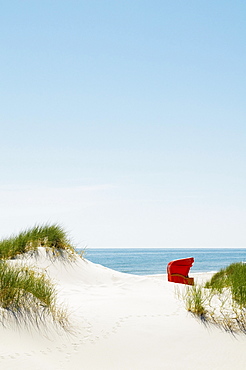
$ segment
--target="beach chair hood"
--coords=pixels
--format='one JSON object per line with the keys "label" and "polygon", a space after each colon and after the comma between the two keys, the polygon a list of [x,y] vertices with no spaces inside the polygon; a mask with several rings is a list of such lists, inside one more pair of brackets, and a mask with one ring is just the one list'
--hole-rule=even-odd
{"label": "beach chair hood", "polygon": [[194,262],[194,258],[190,257],[192,258],[188,258],[176,260],[169,262],[167,266],[168,281],[178,283],[190,285],[194,285],[194,279],[188,276],[190,268],[191,268]]}

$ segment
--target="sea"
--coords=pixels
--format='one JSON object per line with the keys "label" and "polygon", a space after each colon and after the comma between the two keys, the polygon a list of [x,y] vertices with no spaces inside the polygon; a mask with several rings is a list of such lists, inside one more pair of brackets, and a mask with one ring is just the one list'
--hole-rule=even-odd
{"label": "sea", "polygon": [[232,263],[239,262],[246,262],[246,248],[236,249],[223,248],[213,249],[204,248],[202,249],[190,249],[178,248],[172,249],[168,248],[164,249],[150,248],[145,248],[141,249],[137,248],[125,248],[117,249],[110,248],[106,249],[86,249],[83,256],[90,261],[120,272],[138,275],[146,275],[165,274],[167,265],[170,261],[182,258],[193,257],[195,261],[190,271],[191,272],[216,272]]}

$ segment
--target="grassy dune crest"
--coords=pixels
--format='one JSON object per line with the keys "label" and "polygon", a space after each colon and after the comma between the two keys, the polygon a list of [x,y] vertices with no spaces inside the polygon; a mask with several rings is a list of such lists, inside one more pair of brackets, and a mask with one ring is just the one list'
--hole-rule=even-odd
{"label": "grassy dune crest", "polygon": [[36,226],[32,228],[26,230],[17,235],[15,235],[7,239],[0,240],[0,259],[12,259],[16,257],[21,254],[31,251],[35,252],[38,247],[44,247],[51,252],[56,256],[62,255],[64,251],[71,253],[74,253],[75,251],[71,244],[69,240],[66,232],[58,225],[46,225],[42,226]]}
{"label": "grassy dune crest", "polygon": [[185,301],[187,310],[191,312],[205,321],[216,324],[228,331],[235,332],[242,332],[246,334],[246,264],[242,263],[234,263],[221,270],[212,277],[204,286],[200,285],[195,285],[192,287],[188,287],[183,296]]}
{"label": "grassy dune crest", "polygon": [[44,247],[48,253],[48,257],[56,258],[63,257],[63,260],[75,255],[75,250],[71,245],[65,231],[59,225],[36,226],[8,239],[4,239],[0,243],[0,319],[10,315],[15,318],[19,322],[33,322],[38,323],[48,315],[57,323],[65,327],[67,324],[67,317],[65,311],[57,307],[56,302],[56,289],[44,272],[18,264],[9,261],[14,260],[20,256],[28,252],[35,253],[39,247]]}
{"label": "grassy dune crest", "polygon": [[233,301],[241,307],[239,308],[246,309],[246,264],[242,263],[234,263],[229,266],[215,274],[210,281],[206,283],[205,288],[208,288],[215,292],[221,293],[225,288],[229,289],[231,293]]}

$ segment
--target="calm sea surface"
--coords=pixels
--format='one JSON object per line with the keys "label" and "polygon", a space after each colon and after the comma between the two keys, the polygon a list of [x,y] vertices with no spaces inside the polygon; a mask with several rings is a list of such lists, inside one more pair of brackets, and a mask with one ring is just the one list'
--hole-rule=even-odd
{"label": "calm sea surface", "polygon": [[166,267],[169,262],[176,259],[190,257],[194,257],[195,261],[193,266],[190,272],[202,272],[217,271],[234,262],[246,262],[246,249],[165,249],[154,249],[150,248],[148,249],[88,249],[85,253],[85,258],[93,262],[118,271],[138,275],[144,275],[161,274],[166,273]]}

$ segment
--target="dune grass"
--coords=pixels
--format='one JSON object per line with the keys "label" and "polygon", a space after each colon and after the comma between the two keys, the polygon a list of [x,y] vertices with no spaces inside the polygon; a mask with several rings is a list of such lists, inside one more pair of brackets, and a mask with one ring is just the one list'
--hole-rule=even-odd
{"label": "dune grass", "polygon": [[206,313],[205,302],[207,297],[204,296],[204,293],[202,287],[198,285],[193,285],[186,290],[185,295],[186,308],[188,311],[193,313],[201,318],[205,317]]}
{"label": "dune grass", "polygon": [[0,303],[2,307],[19,311],[22,307],[29,307],[35,304],[35,299],[38,299],[43,307],[47,307],[51,306],[54,300],[54,287],[50,283],[48,279],[42,274],[37,274],[31,269],[27,267],[18,267],[10,266],[5,262],[0,263]]}
{"label": "dune grass", "polygon": [[204,286],[200,285],[195,285],[192,287],[187,287],[183,297],[185,301],[187,310],[199,317],[204,321],[211,322],[218,325],[228,331],[233,332],[242,332],[246,334],[246,265],[243,263],[234,263],[216,273]]}
{"label": "dune grass", "polygon": [[215,292],[221,293],[225,288],[230,289],[233,301],[238,304],[241,309],[246,308],[246,264],[242,263],[234,263],[229,266],[215,274],[210,281],[205,284],[205,288],[208,288]]}
{"label": "dune grass", "polygon": [[35,226],[35,227],[22,232],[18,235],[0,241],[0,309],[1,317],[12,315],[18,321],[33,322],[37,323],[44,319],[47,315],[51,316],[55,322],[65,327],[67,324],[67,317],[65,311],[57,307],[56,302],[56,289],[44,272],[28,267],[19,264],[11,261],[26,253],[36,253],[39,247],[44,247],[48,253],[48,257],[58,258],[61,257],[68,260],[76,254],[75,250],[72,246],[65,231],[58,225]]}
{"label": "dune grass", "polygon": [[61,256],[65,251],[70,253],[70,254],[75,252],[75,250],[72,246],[69,240],[66,232],[58,225],[45,225],[41,226],[35,226],[9,238],[0,241],[0,259],[12,259],[21,254],[32,251],[35,252],[38,247],[45,247],[47,251],[51,251],[55,256]]}

